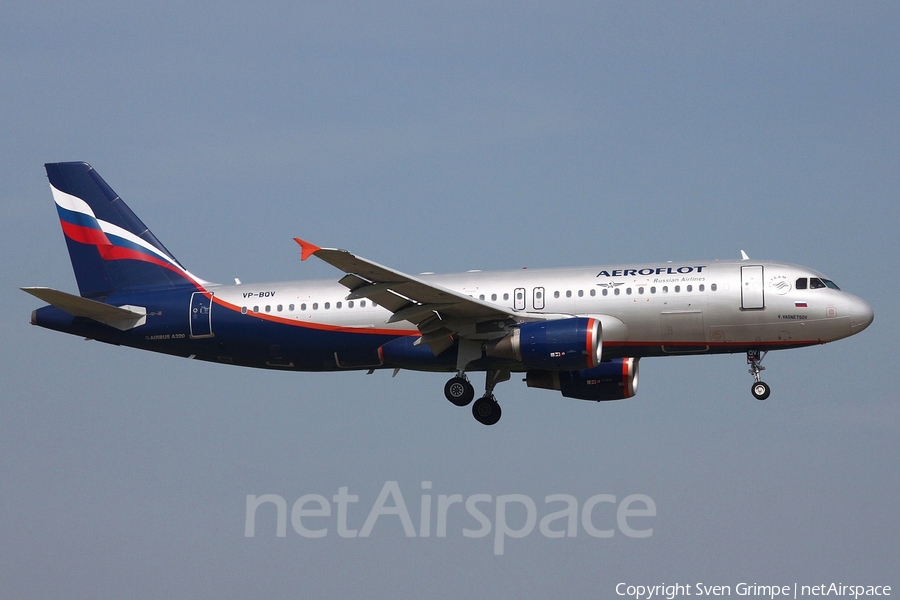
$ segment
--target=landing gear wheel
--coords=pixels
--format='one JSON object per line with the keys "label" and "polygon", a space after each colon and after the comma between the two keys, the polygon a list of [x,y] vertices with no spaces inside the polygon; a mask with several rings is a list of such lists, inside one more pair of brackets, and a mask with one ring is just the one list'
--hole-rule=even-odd
{"label": "landing gear wheel", "polygon": [[492,396],[484,396],[475,401],[472,409],[473,415],[477,421],[485,425],[493,425],[497,423],[501,417],[501,410],[500,406]]}
{"label": "landing gear wheel", "polygon": [[769,397],[770,393],[770,387],[765,383],[760,381],[752,384],[751,391],[755,398],[761,401],[765,400]]}
{"label": "landing gear wheel", "polygon": [[747,361],[750,366],[749,372],[755,380],[751,387],[751,391],[754,397],[759,400],[766,400],[770,394],[770,389],[768,385],[760,380],[760,372],[766,369],[760,365],[767,352],[756,350],[749,350],[747,353]]}
{"label": "landing gear wheel", "polygon": [[473,387],[469,381],[462,377],[452,377],[445,385],[444,389],[445,397],[452,403],[457,406],[463,407],[472,402],[475,393]]}

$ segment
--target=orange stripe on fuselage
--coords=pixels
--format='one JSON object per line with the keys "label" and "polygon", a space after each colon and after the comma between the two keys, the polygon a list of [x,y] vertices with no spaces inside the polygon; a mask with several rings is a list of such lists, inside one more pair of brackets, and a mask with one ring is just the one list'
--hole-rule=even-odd
{"label": "orange stripe on fuselage", "polygon": [[422,334],[417,330],[379,329],[380,328],[342,326],[319,323],[305,322],[278,316],[249,311],[245,314],[241,312],[242,308],[213,296],[213,302],[225,308],[244,315],[290,326],[327,331],[361,334],[403,336],[418,336]]}

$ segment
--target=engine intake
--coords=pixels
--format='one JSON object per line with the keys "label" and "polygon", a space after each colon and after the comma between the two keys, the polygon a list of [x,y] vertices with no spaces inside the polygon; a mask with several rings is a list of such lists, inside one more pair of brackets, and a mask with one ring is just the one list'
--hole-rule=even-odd
{"label": "engine intake", "polygon": [[554,371],[571,371],[595,367],[600,364],[602,348],[602,336],[600,320],[593,318],[579,317],[530,323],[518,326],[505,337],[495,342],[486,344],[485,351],[488,356],[515,360],[530,368]]}
{"label": "engine intake", "polygon": [[604,362],[593,368],[574,371],[529,370],[526,374],[526,386],[561,391],[562,396],[586,400],[603,401],[625,399],[635,395],[638,387],[639,358],[622,358]]}

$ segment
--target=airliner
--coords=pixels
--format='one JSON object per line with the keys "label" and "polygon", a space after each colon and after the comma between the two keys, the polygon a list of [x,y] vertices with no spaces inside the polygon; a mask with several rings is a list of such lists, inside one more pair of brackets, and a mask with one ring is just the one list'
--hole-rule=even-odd
{"label": "airliner", "polygon": [[[444,387],[445,398],[458,407],[470,405],[476,421],[489,426],[498,422],[502,413],[493,388],[516,373],[523,374],[527,386],[557,391],[564,397],[596,401],[627,399],[636,394],[641,357],[746,353],[754,397],[765,401],[771,389],[760,377],[766,352],[827,343],[856,334],[872,324],[874,313],[865,301],[844,291],[820,272],[784,262],[750,259],[742,249],[740,260],[706,260],[568,268],[408,275],[341,249],[324,248],[296,237],[302,261],[314,257],[338,269],[334,280],[222,285],[205,281],[186,270],[90,165],[81,161],[45,164],[80,295],[41,286],[21,289],[49,304],[32,312],[34,325],[98,341],[222,364],[291,371],[337,371],[414,370],[452,374]],[[484,373],[484,394],[476,400],[470,373]]]}

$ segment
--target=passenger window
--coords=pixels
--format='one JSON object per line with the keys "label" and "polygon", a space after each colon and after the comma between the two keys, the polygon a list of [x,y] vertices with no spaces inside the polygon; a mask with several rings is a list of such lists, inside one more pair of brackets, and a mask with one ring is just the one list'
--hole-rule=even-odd
{"label": "passenger window", "polygon": [[692,292],[692,285],[689,285],[685,287],[687,292]]}
{"label": "passenger window", "polygon": [[352,301],[348,301],[348,308],[353,308],[354,306],[354,301],[350,300]]}
{"label": "passenger window", "polygon": [[306,303],[302,303],[300,309],[301,307],[301,311],[306,311],[307,307]]}
{"label": "passenger window", "polygon": [[596,295],[596,289],[591,289],[590,292],[590,296],[593,297]]}
{"label": "passenger window", "polygon": [[256,313],[260,312],[259,311],[259,306],[254,306],[253,308],[253,312]]}
{"label": "passenger window", "polygon": [[278,313],[279,312],[282,312],[283,309],[283,305],[277,305],[276,309]]}
{"label": "passenger window", "polygon": [[713,283],[715,284],[711,284],[711,291],[717,291],[717,284]]}
{"label": "passenger window", "polygon": [[342,302],[337,302],[336,304],[336,308],[339,309],[343,308],[342,307]]}
{"label": "passenger window", "polygon": [[602,291],[602,295],[605,296],[609,295],[608,294],[608,289],[606,288],[605,287]]}
{"label": "passenger window", "polygon": [[578,297],[583,297],[584,293],[583,295],[583,290],[579,290],[577,294],[578,294]]}
{"label": "passenger window", "polygon": [[362,308],[366,307],[366,302],[365,300],[361,300],[360,305],[361,309]]}
{"label": "passenger window", "polygon": [[248,310],[246,306],[245,306],[241,308],[241,313],[243,314],[247,314]]}
{"label": "passenger window", "polygon": [[289,307],[289,311],[292,312],[295,310],[295,306],[294,304],[290,304]]}
{"label": "passenger window", "polygon": [[699,291],[701,292],[705,291],[705,287],[704,284],[700,284],[699,287]]}
{"label": "passenger window", "polygon": [[569,289],[569,291],[566,291],[566,296],[567,298],[571,298],[572,297],[572,293]]}
{"label": "passenger window", "polygon": [[676,285],[674,288],[674,292],[677,293],[681,292],[680,291],[680,286]]}

